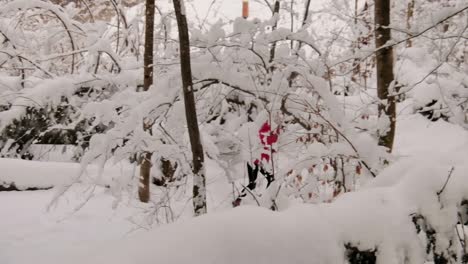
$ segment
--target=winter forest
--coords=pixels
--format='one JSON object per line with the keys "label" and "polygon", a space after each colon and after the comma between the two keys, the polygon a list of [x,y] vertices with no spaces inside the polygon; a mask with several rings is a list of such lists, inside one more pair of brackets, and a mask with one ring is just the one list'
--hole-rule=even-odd
{"label": "winter forest", "polygon": [[0,0],[0,264],[239,264],[373,264],[439,264],[468,263],[468,0]]}

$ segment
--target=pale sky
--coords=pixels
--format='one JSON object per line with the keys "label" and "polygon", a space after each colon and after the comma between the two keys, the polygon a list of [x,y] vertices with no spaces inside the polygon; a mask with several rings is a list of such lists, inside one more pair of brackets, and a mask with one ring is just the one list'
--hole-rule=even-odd
{"label": "pale sky", "polygon": [[[186,0],[187,15],[191,20],[197,24],[204,20],[208,13],[207,20],[212,21],[216,21],[219,19],[227,20],[231,20],[241,16],[242,12],[242,0],[215,0],[213,5],[213,0]],[[249,0],[250,17],[267,18],[271,16],[270,11],[265,6],[260,4],[254,0]],[[192,11],[196,10],[196,12]]]}
{"label": "pale sky", "polygon": [[[241,16],[242,12],[242,0],[185,0],[186,4],[187,14],[190,21],[192,21],[198,25],[202,20],[203,22],[208,12],[208,16],[207,20],[213,22],[219,19],[227,20],[231,20]],[[266,7],[265,0],[249,0],[250,18],[254,18],[267,19],[271,17],[271,11]],[[312,0],[311,9],[316,9],[323,5],[327,0]],[[296,4],[295,10],[301,10],[303,7]],[[282,4],[290,5],[290,1],[282,1]],[[272,0],[268,0],[269,2],[273,2]],[[299,3],[303,1],[295,1]],[[299,4],[303,6],[303,3]]]}

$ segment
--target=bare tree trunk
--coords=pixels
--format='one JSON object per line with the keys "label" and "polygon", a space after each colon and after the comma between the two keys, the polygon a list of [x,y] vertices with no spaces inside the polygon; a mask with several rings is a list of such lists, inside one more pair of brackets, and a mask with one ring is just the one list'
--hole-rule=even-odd
{"label": "bare tree trunk", "polygon": [[[278,25],[279,16],[280,6],[280,1],[278,0],[276,0],[274,4],[274,7],[272,15],[275,19],[274,23],[272,27],[272,31],[276,30]],[[272,63],[275,57],[276,47],[277,46],[276,42],[274,42],[270,50],[270,57],[269,62]],[[269,69],[274,70],[274,68],[272,65]]]}
{"label": "bare tree trunk", "polygon": [[[354,24],[358,32],[354,45],[353,50],[354,53],[359,50],[369,48],[370,43],[372,38],[373,38],[372,33],[371,19],[370,17],[368,0],[365,0],[362,10],[359,10],[359,0],[355,0],[355,15]],[[373,59],[367,59],[362,62],[359,58],[355,58],[352,65],[353,73],[351,79],[354,82],[362,85],[365,90],[367,89],[367,80],[370,76],[373,66]],[[361,23],[359,26],[359,19],[361,19]]]}
{"label": "bare tree trunk", "polygon": [[[357,57],[353,62],[352,66],[353,72],[351,79],[352,81],[357,83],[360,79],[361,68],[360,61]],[[358,20],[358,1],[360,0],[355,0],[354,4],[354,26],[357,30]],[[355,54],[357,50],[361,49],[360,48],[360,38],[362,34],[361,34],[359,30],[359,33],[353,46],[353,53]]]}
{"label": "bare tree trunk", "polygon": [[206,184],[204,162],[204,154],[199,131],[195,101],[193,87],[192,78],[188,27],[185,12],[185,7],[180,3],[184,0],[173,0],[175,13],[177,21],[179,36],[181,69],[183,88],[185,111],[193,159],[193,204],[195,217],[196,216],[207,213],[206,200]]}
{"label": "bare tree trunk", "polygon": [[[380,100],[381,101],[378,108],[380,117],[384,115],[389,118],[390,124],[387,130],[379,133],[379,145],[384,146],[391,152],[392,150],[394,140],[396,124],[396,97],[391,95],[394,91],[389,90],[391,87],[394,80],[393,69],[393,50],[391,46],[379,50],[376,55],[377,73],[377,93]],[[391,38],[391,31],[388,27],[390,23],[390,0],[375,0],[375,36],[376,48],[384,46]]]}
{"label": "bare tree trunk", "polygon": [[[294,0],[291,0],[290,7],[290,21],[291,19],[290,26],[290,31],[293,32],[294,32]],[[294,40],[291,39],[290,43],[290,47],[292,51],[294,48]]]}
{"label": "bare tree trunk", "polygon": [[[144,63],[144,85],[143,90],[147,91],[153,83],[153,42],[154,26],[155,4],[155,0],[146,0],[146,10],[145,15],[146,19],[145,26],[145,40]],[[138,192],[139,198],[141,202],[147,203],[150,198],[150,183],[151,161],[152,153],[146,152],[142,154],[140,170],[140,182]],[[143,128],[150,133],[152,125],[146,121],[144,121]]]}
{"label": "bare tree trunk", "polygon": [[[411,24],[413,17],[414,14],[415,0],[410,0],[407,6],[407,10],[406,25],[408,31],[412,30],[411,29]],[[406,43],[407,48],[408,47],[412,47],[412,39],[408,39]]]}

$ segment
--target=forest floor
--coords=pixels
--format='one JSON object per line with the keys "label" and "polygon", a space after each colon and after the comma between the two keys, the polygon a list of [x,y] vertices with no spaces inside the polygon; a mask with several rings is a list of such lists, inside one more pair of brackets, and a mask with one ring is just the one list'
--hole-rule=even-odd
{"label": "forest floor", "polygon": [[[38,264],[69,263],[73,259],[96,249],[97,245],[110,244],[120,240],[124,240],[135,233],[144,232],[146,227],[141,224],[151,207],[141,205],[125,198],[118,204],[117,208],[112,208],[116,199],[106,188],[97,187],[93,195],[80,210],[75,210],[83,200],[84,190],[78,186],[61,199],[58,205],[46,210],[56,193],[55,189],[42,191],[0,192],[0,264],[26,264],[33,263]],[[419,115],[404,115],[399,118],[397,131],[395,153],[402,160],[420,156],[432,155],[449,156],[453,153],[468,153],[468,131],[443,121],[431,122]],[[209,181],[209,191],[218,190],[218,193],[209,194],[212,200],[227,200],[224,204],[212,208],[215,212],[229,207],[229,197],[221,197],[229,192],[230,187],[224,179],[217,181],[214,175]],[[15,167],[9,166],[2,173],[34,175],[38,173],[37,164],[24,161],[15,172]],[[54,170],[55,163],[42,162],[42,166],[50,168],[50,173],[65,174],[68,166],[71,171],[76,170],[76,164],[66,163],[61,163],[61,169]],[[4,168],[9,161],[0,159],[0,167]],[[208,171],[212,175],[219,174],[215,171]],[[189,215],[189,210],[185,210],[185,215]]]}

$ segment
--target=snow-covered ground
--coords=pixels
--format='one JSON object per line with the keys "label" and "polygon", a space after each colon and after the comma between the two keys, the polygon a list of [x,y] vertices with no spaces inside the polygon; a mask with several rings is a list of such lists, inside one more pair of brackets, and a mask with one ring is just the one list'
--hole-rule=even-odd
{"label": "snow-covered ground", "polygon": [[[98,164],[89,165],[83,177],[76,178],[80,169],[80,164],[61,162],[44,162],[0,159],[0,184],[15,182],[17,188],[41,187],[46,188],[74,183],[63,196],[60,188],[40,191],[0,192],[0,264],[80,264],[107,263],[118,264],[183,263],[206,264],[263,263],[267,264],[300,263],[344,263],[344,243],[359,242],[362,248],[372,248],[379,244],[378,254],[384,257],[382,263],[402,263],[405,256],[412,263],[424,263],[423,247],[414,231],[414,226],[408,217],[412,212],[424,213],[444,235],[444,223],[454,221],[450,217],[456,208],[449,206],[442,211],[438,203],[459,201],[467,191],[468,183],[464,176],[468,168],[468,131],[444,121],[430,122],[421,115],[400,111],[394,153],[397,161],[359,191],[343,195],[331,203],[316,205],[292,205],[280,212],[273,212],[264,208],[245,206],[231,210],[232,188],[223,170],[211,160],[207,161],[209,215],[190,220],[190,182],[183,188],[169,194],[153,186],[154,201],[164,201],[169,196],[181,196],[172,204],[140,204],[126,194],[136,196],[135,189],[123,194],[117,189],[125,187],[125,183],[135,176],[135,166],[126,163],[106,164],[101,174]],[[188,1],[189,15],[195,25],[202,26],[208,16],[213,23],[217,19],[232,20],[241,13],[241,1],[224,0],[212,5],[210,0]],[[262,6],[262,1],[251,1],[251,18],[266,18],[271,15]],[[436,195],[443,187],[452,166],[455,171],[443,197]],[[178,223],[157,226],[161,223],[174,221]],[[314,8],[318,8],[320,1],[314,2]]]}
{"label": "snow-covered ground", "polygon": [[[4,192],[0,194],[1,207],[0,220],[0,263],[8,264],[21,263],[56,263],[60,259],[64,260],[68,258],[73,259],[74,255],[83,257],[87,250],[95,244],[121,240],[135,227],[128,218],[139,210],[129,207],[117,210],[112,209],[112,197],[104,192],[100,192],[82,209],[74,213],[67,208],[58,209],[47,212],[45,207],[51,200],[55,191],[29,191],[27,192]],[[71,263],[67,261],[63,263]]]}
{"label": "snow-covered ground", "polygon": [[[385,203],[390,209],[402,206],[395,197],[397,192],[404,196],[411,196],[415,201],[424,196],[409,195],[417,189],[410,190],[406,187],[392,187],[404,177],[409,178],[411,173],[428,174],[428,183],[434,174],[441,174],[442,180],[450,166],[458,166],[461,174],[468,163],[468,132],[456,126],[443,121],[431,122],[419,115],[402,115],[399,120],[396,150],[399,161],[379,176],[376,181],[352,197],[351,202],[345,198],[326,206],[300,206],[277,213],[260,208],[248,207],[216,213],[193,220],[183,220],[179,223],[156,228],[148,232],[141,218],[147,216],[152,207],[132,202],[125,198],[114,208],[116,197],[111,195],[111,189],[96,187],[94,194],[79,211],[75,209],[87,200],[85,186],[76,185],[53,207],[47,210],[57,190],[25,192],[0,192],[0,264],[101,263],[229,263],[311,263],[306,261],[312,259],[328,260],[328,263],[335,263],[342,250],[333,238],[347,236],[333,232],[332,224],[348,225],[352,229],[356,229],[355,239],[359,239],[359,227],[373,228],[374,223],[352,224],[355,215],[378,212],[378,207]],[[0,160],[2,171],[0,175],[13,175],[22,176],[26,179],[36,176],[49,175],[51,179],[76,173],[78,166],[70,163],[54,163]],[[209,168],[209,192],[212,201],[220,201],[223,194],[229,193],[229,185],[213,164]],[[353,201],[362,201],[369,193],[381,199],[362,208],[349,211]],[[390,234],[383,232],[389,228],[371,230],[371,239],[377,239]],[[212,211],[222,211],[229,206],[229,197],[224,197],[228,202],[210,207]],[[106,167],[104,175],[111,175],[123,169]],[[394,238],[412,241],[404,236],[404,227]],[[337,212],[350,217],[340,221]],[[381,214],[374,219],[391,217],[386,214]],[[392,215],[396,224],[400,224],[398,216]]]}

